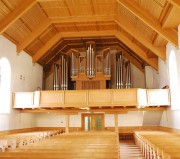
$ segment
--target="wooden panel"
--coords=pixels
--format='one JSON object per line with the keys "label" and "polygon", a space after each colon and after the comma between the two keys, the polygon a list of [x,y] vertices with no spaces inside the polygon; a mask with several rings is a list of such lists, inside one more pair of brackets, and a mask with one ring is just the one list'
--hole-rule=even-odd
{"label": "wooden panel", "polygon": [[58,106],[60,107],[62,106],[64,102],[63,103],[64,99],[64,92],[62,91],[41,91],[40,98],[40,107],[46,107],[44,106],[49,107],[54,106],[54,107]]}
{"label": "wooden panel", "polygon": [[105,106],[103,105],[110,106],[111,104],[111,99],[112,99],[111,95],[111,91],[109,90],[101,89],[103,90],[89,90],[88,102],[88,106]]}
{"label": "wooden panel", "polygon": [[148,105],[151,106],[155,106],[153,105],[157,106],[160,105],[158,106],[163,105],[170,105],[170,100],[169,89],[148,89],[147,91],[148,101]]}
{"label": "wooden panel", "polygon": [[129,106],[138,105],[137,102],[138,104],[137,97],[137,89],[119,89],[115,90],[115,88],[112,93],[112,99],[113,97],[112,101],[114,106]]}
{"label": "wooden panel", "polygon": [[16,92],[14,93],[13,94],[13,98],[14,96],[13,103],[13,107],[16,108],[33,108],[33,102],[34,96],[34,92]]}
{"label": "wooden panel", "polygon": [[70,91],[65,91],[64,97],[65,101],[64,105],[67,106],[76,107],[74,106],[79,106],[79,107],[83,106],[83,107],[87,105],[87,91],[85,90],[73,90],[75,91],[71,90],[73,91],[68,90]]}

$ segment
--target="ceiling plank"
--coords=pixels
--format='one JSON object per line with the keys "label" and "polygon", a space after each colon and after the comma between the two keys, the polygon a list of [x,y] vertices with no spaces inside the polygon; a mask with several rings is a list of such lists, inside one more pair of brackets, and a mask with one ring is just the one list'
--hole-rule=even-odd
{"label": "ceiling plank", "polygon": [[21,43],[18,45],[17,46],[17,51],[18,53],[22,51],[24,49],[39,36],[52,24],[50,19],[47,19],[41,23],[37,28],[32,31],[32,33],[31,33],[26,37],[28,38],[23,39]]}
{"label": "ceiling plank", "polygon": [[179,8],[180,8],[180,1],[178,0],[168,0],[171,4]]}
{"label": "ceiling plank", "polygon": [[108,15],[110,16],[98,16],[94,15],[90,16],[89,15],[87,16],[80,16],[82,17],[78,16],[74,17],[75,16],[70,16],[61,18],[59,17],[51,18],[53,24],[54,23],[70,23],[85,22],[91,22],[106,21],[112,21],[114,20],[114,16]]}
{"label": "ceiling plank", "polygon": [[177,34],[174,30],[168,29],[162,29],[161,26],[156,19],[145,10],[138,6],[132,1],[128,1],[128,2],[124,0],[117,0],[118,4],[122,5],[124,7],[133,14],[137,17],[152,29],[156,31],[159,34],[165,39],[169,42],[170,42],[176,46],[178,46],[178,39]]}
{"label": "ceiling plank", "polygon": [[160,47],[156,47],[147,39],[143,37],[142,33],[141,33],[135,28],[130,24],[129,24],[125,18],[121,16],[122,17],[118,16],[115,20],[116,23],[127,32],[131,35],[134,37],[132,38],[134,38],[141,43],[147,48],[152,51],[152,52],[163,60],[165,61],[166,59],[166,53],[165,48],[161,47],[160,49]]}
{"label": "ceiling plank", "polygon": [[43,54],[44,55],[57,43],[62,37],[60,33],[57,34],[50,39],[42,48],[40,48],[32,58],[33,58],[33,63],[37,62],[38,60],[42,58]]}
{"label": "ceiling plank", "polygon": [[64,38],[70,38],[70,37],[74,38],[79,37],[84,37],[82,38],[87,37],[94,37],[109,36],[115,36],[114,33],[115,35],[115,31],[111,30],[113,31],[87,31],[73,32],[61,32],[61,36]]}
{"label": "ceiling plank", "polygon": [[12,11],[13,12],[9,14],[4,18],[3,19],[2,21],[1,19],[0,26],[0,34],[1,34],[12,24],[18,19],[28,10],[35,4],[38,2],[35,0],[22,0],[21,4],[18,5],[17,8],[16,8]]}
{"label": "ceiling plank", "polygon": [[117,30],[115,34],[117,38],[121,41],[134,52],[147,63],[152,66],[155,70],[158,70],[158,62],[157,58],[148,58],[146,53],[134,43],[122,33],[118,31]]}

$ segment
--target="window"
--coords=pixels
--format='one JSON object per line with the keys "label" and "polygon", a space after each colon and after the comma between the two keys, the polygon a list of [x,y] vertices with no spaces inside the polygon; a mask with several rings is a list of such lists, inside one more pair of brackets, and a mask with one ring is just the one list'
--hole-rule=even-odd
{"label": "window", "polygon": [[6,58],[1,58],[0,61],[0,113],[10,113],[10,93],[11,95],[10,91],[11,77],[11,68],[9,62]]}
{"label": "window", "polygon": [[177,63],[176,54],[174,50],[171,50],[169,57],[169,74],[170,82],[171,98],[171,109],[174,110],[180,109],[180,104],[179,106],[180,101],[179,96],[179,91],[178,76]]}

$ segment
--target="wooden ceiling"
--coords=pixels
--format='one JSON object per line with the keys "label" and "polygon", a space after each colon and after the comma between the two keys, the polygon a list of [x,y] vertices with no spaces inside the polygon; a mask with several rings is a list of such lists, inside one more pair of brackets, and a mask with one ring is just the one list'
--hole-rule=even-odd
{"label": "wooden ceiling", "polygon": [[125,56],[129,59],[141,70],[145,64],[150,65],[157,70],[158,68],[158,57],[166,61],[166,55],[165,50],[167,42],[171,42],[174,46],[178,46],[178,38],[177,34],[180,21],[180,0],[0,0],[0,33],[17,45],[17,53],[20,53],[23,49],[32,56],[33,62],[37,62],[46,67],[50,65],[58,56],[62,52],[66,53],[71,49],[82,49],[87,40],[95,40],[99,48],[111,47],[118,50],[123,50]]}

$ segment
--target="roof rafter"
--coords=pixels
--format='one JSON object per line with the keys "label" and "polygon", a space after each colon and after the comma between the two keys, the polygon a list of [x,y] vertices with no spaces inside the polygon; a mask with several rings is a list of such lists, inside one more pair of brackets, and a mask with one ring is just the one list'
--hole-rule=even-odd
{"label": "roof rafter", "polygon": [[52,38],[41,48],[40,49],[33,57],[33,62],[36,62],[44,56],[58,41],[62,38],[68,38],[72,37],[74,38],[78,37],[82,37],[107,36],[115,36],[121,41],[124,43],[130,48],[140,57],[150,65],[157,70],[158,68],[157,58],[148,58],[145,52],[142,50],[135,44],[123,34],[120,32],[116,31],[112,30],[114,31],[91,31],[73,32],[62,32],[57,34]]}
{"label": "roof rafter", "polygon": [[38,2],[35,0],[24,0],[26,1],[22,1],[20,5],[16,6],[18,7],[16,8],[12,11],[13,12],[9,14],[4,18],[3,19],[2,21],[1,19],[0,26],[0,34],[1,34],[12,24],[18,19],[28,10],[35,4]]}
{"label": "roof rafter", "polygon": [[127,22],[125,18],[121,16],[122,17],[117,17],[115,20],[116,23],[127,32],[131,35],[138,41],[141,43],[147,48],[152,51],[152,52],[163,60],[166,60],[166,55],[165,48],[160,48],[156,47],[149,41],[145,38],[143,37],[142,33],[138,32],[131,24]]}
{"label": "roof rafter", "polygon": [[36,62],[40,59],[41,59],[43,55],[44,55],[58,42],[62,37],[60,33],[57,34],[50,39],[42,48],[40,48],[32,58],[33,58],[33,62],[35,63]]}
{"label": "roof rafter", "polygon": [[33,30],[33,32],[31,33],[24,39],[22,41],[17,47],[17,52],[20,52],[24,49],[34,40],[42,33],[52,24],[50,19],[47,19],[43,21],[37,28]]}
{"label": "roof rafter", "polygon": [[131,50],[137,54],[140,58],[144,59],[144,61],[150,65],[155,69],[158,70],[158,62],[157,58],[148,58],[146,53],[134,43],[122,33],[118,31],[116,31],[115,34],[116,37],[121,41],[128,47],[132,49]]}
{"label": "roof rafter", "polygon": [[178,0],[168,0],[171,4],[179,8],[180,8],[180,1]]}
{"label": "roof rafter", "polygon": [[178,39],[177,34],[174,30],[168,29],[162,29],[161,26],[155,18],[146,11],[140,7],[136,5],[133,1],[128,1],[128,2],[124,0],[116,0],[118,3],[119,4],[126,8],[126,9],[132,13],[147,25],[152,29],[154,30],[168,41],[175,45],[176,47],[178,44]]}

